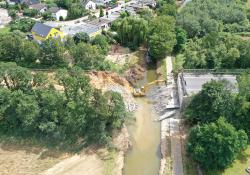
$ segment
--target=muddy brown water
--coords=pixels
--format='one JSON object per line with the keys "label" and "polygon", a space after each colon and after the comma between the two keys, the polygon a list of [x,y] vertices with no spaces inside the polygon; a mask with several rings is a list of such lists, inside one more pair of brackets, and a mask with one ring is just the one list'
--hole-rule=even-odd
{"label": "muddy brown water", "polygon": [[[128,128],[131,138],[133,146],[131,150],[127,152],[125,159],[125,164],[124,168],[123,175],[157,175],[159,171],[160,163],[160,123],[153,121],[156,117],[156,114],[153,108],[152,103],[147,97],[135,98],[138,105],[138,109],[135,114],[136,121],[132,124],[128,126]],[[144,80],[138,83],[138,87],[148,82],[151,82],[157,79],[157,75],[156,74],[155,69],[148,69]]]}

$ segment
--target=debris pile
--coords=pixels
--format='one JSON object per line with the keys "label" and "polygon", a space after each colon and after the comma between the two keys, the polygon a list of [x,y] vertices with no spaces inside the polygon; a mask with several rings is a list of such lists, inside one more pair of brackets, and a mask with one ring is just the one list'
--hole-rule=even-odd
{"label": "debris pile", "polygon": [[165,113],[166,111],[166,107],[169,102],[170,98],[170,92],[168,87],[164,85],[159,85],[161,86],[156,86],[151,88],[148,93],[148,97],[153,103],[154,108],[156,112],[156,113],[161,115]]}
{"label": "debris pile", "polygon": [[126,79],[133,85],[135,85],[135,83],[139,80],[143,79],[145,75],[145,68],[140,65],[136,64],[130,68],[125,74]]}
{"label": "debris pile", "polygon": [[127,111],[132,112],[136,111],[138,106],[137,105],[134,101],[134,100],[130,92],[126,90],[123,86],[117,85],[111,85],[107,87],[107,91],[111,91],[119,93],[123,96],[124,102],[126,106]]}

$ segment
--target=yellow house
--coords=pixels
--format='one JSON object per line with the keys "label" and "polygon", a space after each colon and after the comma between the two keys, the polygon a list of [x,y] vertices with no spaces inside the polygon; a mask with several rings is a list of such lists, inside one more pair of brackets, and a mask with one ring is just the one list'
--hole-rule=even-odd
{"label": "yellow house", "polygon": [[57,38],[62,40],[65,36],[63,32],[57,29],[52,27],[39,22],[37,22],[33,27],[31,31],[34,38],[36,40],[39,42],[41,42],[49,38]]}

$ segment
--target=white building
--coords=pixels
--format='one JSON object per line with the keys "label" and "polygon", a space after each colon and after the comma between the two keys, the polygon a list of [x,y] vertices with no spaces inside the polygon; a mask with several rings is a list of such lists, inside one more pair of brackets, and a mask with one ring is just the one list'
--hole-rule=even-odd
{"label": "white building", "polygon": [[96,3],[94,1],[90,0],[86,0],[83,4],[84,8],[88,10],[95,10],[96,8]]}
{"label": "white building", "polygon": [[64,21],[67,17],[68,11],[67,10],[56,7],[53,7],[48,10],[48,11],[52,13],[52,15],[55,19],[59,21],[61,17]]}

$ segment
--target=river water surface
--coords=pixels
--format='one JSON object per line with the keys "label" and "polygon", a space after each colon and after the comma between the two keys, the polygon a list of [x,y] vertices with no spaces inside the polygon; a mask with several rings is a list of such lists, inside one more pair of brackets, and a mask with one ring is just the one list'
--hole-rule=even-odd
{"label": "river water surface", "polygon": [[[125,158],[125,164],[123,174],[126,175],[157,175],[159,171],[160,163],[160,123],[152,121],[156,118],[156,114],[154,110],[150,100],[146,97],[140,97],[135,99],[138,105],[138,109],[135,114],[136,121],[132,124],[128,126],[128,128],[131,138],[133,146],[131,150],[127,154]],[[155,70],[151,70],[149,69],[146,73],[145,79],[141,82],[138,82],[138,87],[145,83],[153,81],[157,78]]]}

